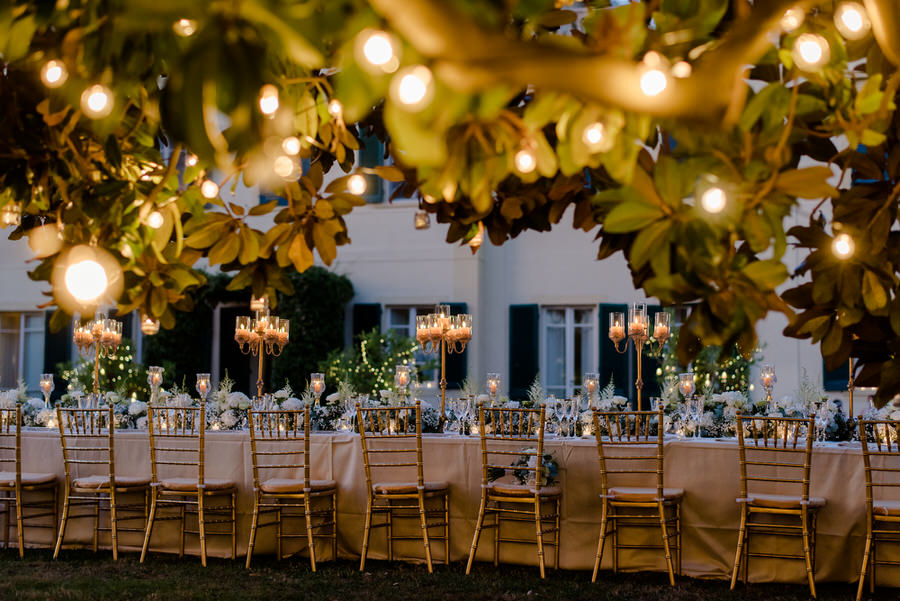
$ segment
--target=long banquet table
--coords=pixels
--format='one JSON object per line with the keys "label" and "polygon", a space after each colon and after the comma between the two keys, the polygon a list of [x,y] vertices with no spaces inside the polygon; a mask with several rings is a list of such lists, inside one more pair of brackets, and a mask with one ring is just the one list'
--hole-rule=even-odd
{"label": "long banquet table", "polygon": [[[733,440],[671,439],[665,445],[666,486],[683,488],[683,572],[692,577],[729,578],[734,556],[739,520],[739,472],[737,443]],[[865,484],[859,445],[850,443],[824,443],[814,448],[810,494],[828,499],[819,516],[816,556],[817,581],[855,581],[865,539]],[[559,480],[563,490],[560,568],[586,571],[592,567],[599,533],[599,464],[594,439],[546,439],[545,448],[556,456],[560,466]],[[467,558],[480,498],[480,443],[477,438],[442,435],[424,435],[425,479],[450,482],[451,560]],[[312,477],[334,479],[338,484],[339,555],[343,557],[359,557],[364,523],[365,479],[359,437],[353,433],[316,433],[311,436]],[[207,436],[207,478],[231,478],[238,483],[238,554],[246,552],[252,506],[252,469],[247,432],[210,432]],[[23,470],[57,473],[62,481],[64,473],[58,433],[54,430],[32,430],[23,433]],[[149,475],[148,436],[146,431],[118,431],[116,437],[117,474]],[[804,581],[803,562],[754,559],[751,564],[751,581]],[[619,563],[625,569],[665,569],[661,552],[642,552]],[[177,539],[175,523],[162,523],[154,531],[152,551],[174,551]],[[503,547],[502,562],[537,564],[534,546]],[[90,544],[92,520],[79,520],[68,527],[67,544]],[[257,553],[274,553],[274,528],[260,530]],[[227,537],[211,539],[210,554],[222,557],[230,555]],[[374,533],[369,558],[385,558],[384,534]],[[45,530],[32,529],[26,534],[31,543],[50,544],[50,533]],[[900,585],[900,570],[880,570],[879,582]],[[491,560],[492,536],[483,537],[478,558]],[[140,547],[139,536],[124,534],[120,543],[124,549]],[[399,547],[399,555],[420,556],[421,546]],[[608,542],[603,568],[611,568],[611,548]],[[188,550],[196,552],[196,537],[188,537]],[[433,548],[436,559],[444,556],[440,543]],[[327,560],[328,552],[323,545],[319,558]]]}

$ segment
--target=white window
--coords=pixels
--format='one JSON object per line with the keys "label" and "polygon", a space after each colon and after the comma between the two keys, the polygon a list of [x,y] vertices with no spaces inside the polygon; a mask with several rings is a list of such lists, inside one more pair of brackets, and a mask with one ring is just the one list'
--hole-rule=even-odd
{"label": "white window", "polygon": [[0,388],[6,389],[16,387],[19,380],[24,380],[30,391],[34,392],[38,389],[39,381],[44,365],[44,314],[39,312],[28,313],[4,312],[0,314]]}
{"label": "white window", "polygon": [[596,372],[597,364],[595,354],[597,343],[595,331],[596,311],[591,307],[543,307],[541,315],[542,324],[541,357],[541,379],[546,392],[560,398],[569,397],[579,392],[584,372]]}
{"label": "white window", "polygon": [[[403,336],[414,339],[416,335],[416,316],[429,314],[434,312],[434,306],[386,306],[385,310],[386,328],[394,331]],[[431,359],[435,359],[435,354],[428,355],[421,348],[416,352],[415,359],[420,368],[420,382],[436,382],[439,375],[439,369],[421,371],[421,366]]]}

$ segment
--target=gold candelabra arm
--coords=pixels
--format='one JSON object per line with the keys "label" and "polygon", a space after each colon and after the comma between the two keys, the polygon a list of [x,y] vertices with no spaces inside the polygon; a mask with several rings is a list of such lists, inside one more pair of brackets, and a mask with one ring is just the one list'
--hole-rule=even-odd
{"label": "gold candelabra arm", "polygon": [[635,384],[637,399],[637,405],[634,409],[638,411],[642,410],[641,405],[641,399],[643,383],[642,376],[642,352],[644,344],[643,339],[632,340],[635,345],[637,369],[637,376]]}
{"label": "gold candelabra arm", "polygon": [[[615,350],[620,354],[625,354],[628,349],[628,339],[626,338],[622,339],[618,339],[610,338],[614,345]],[[624,346],[620,349],[620,343],[624,340],[625,342]]]}

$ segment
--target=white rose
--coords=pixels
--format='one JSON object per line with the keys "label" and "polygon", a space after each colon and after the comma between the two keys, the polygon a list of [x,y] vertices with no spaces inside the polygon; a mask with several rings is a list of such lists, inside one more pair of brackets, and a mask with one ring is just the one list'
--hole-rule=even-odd
{"label": "white rose", "polygon": [[146,430],[148,427],[148,417],[144,416],[143,417],[139,417],[136,421],[136,428],[139,429]]}
{"label": "white rose", "polygon": [[225,406],[230,409],[236,408],[245,409],[250,405],[250,401],[246,394],[239,392],[233,392],[228,394],[226,401]]}
{"label": "white rose", "polygon": [[30,405],[33,410],[38,411],[44,409],[44,402],[42,399],[32,398],[27,400],[27,404]]}
{"label": "white rose", "polygon": [[294,411],[303,409],[304,405],[303,401],[299,399],[294,397],[290,397],[284,401],[282,405],[282,409],[290,411]]}
{"label": "white rose", "polygon": [[52,409],[42,409],[37,415],[35,419],[36,423],[43,425],[47,425],[50,421],[56,417],[56,412]]}
{"label": "white rose", "polygon": [[138,416],[146,414],[147,410],[147,403],[135,400],[130,403],[128,407],[128,411],[129,415],[133,416]]}
{"label": "white rose", "polygon": [[287,399],[289,396],[287,391],[283,388],[274,393],[273,396],[278,399]]}
{"label": "white rose", "polygon": [[234,412],[230,410],[226,410],[219,416],[219,420],[223,427],[227,429],[233,428],[237,422],[237,417]]}

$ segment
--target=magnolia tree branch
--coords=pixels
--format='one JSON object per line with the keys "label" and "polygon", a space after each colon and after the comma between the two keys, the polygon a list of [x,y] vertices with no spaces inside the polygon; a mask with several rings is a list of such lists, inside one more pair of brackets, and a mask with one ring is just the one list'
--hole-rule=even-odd
{"label": "magnolia tree branch", "polygon": [[896,66],[900,66],[900,37],[896,34],[900,28],[900,3],[896,0],[864,0],[865,7],[872,23],[872,29],[874,36],[886,58]]}
{"label": "magnolia tree branch", "polygon": [[[634,61],[542,43],[512,39],[502,33],[489,31],[468,17],[454,12],[441,0],[370,0],[372,6],[421,53],[434,61],[434,68],[439,77],[456,88],[473,92],[501,82],[521,87],[532,85],[539,89],[570,93],[582,99],[662,117],[683,117],[702,120],[721,120],[736,97],[735,87],[742,84],[741,72],[762,56],[771,45],[770,32],[778,30],[780,19],[787,8],[798,5],[797,0],[758,0],[747,17],[736,21],[716,46],[706,52],[695,62],[692,76],[683,80],[671,78],[665,90],[657,96],[649,97],[640,91],[641,66]],[[812,0],[798,3],[812,6]]]}

